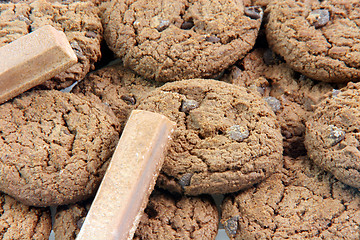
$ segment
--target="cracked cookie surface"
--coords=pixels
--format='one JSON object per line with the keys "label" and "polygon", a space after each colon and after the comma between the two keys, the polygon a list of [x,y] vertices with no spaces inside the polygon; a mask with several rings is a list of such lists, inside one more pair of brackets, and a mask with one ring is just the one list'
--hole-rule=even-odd
{"label": "cracked cookie surface", "polygon": [[189,0],[153,1],[141,0],[132,1],[118,0],[113,0],[108,6],[102,17],[104,28],[104,37],[110,47],[118,57],[122,58],[125,65],[146,78],[164,82],[202,77],[210,77],[217,74],[244,56],[254,45],[261,24],[263,11],[259,8],[248,10],[242,0],[221,0],[213,1],[203,0],[199,1]]}
{"label": "cracked cookie surface", "polygon": [[305,131],[305,123],[310,114],[314,111],[314,105],[318,104],[325,96],[325,94],[332,91],[340,86],[336,84],[314,81],[293,70],[275,54],[269,49],[256,48],[251,52],[241,61],[236,66],[232,66],[226,74],[220,79],[239,86],[243,86],[253,90],[259,94],[271,104],[281,128],[284,146],[284,154],[294,157],[306,154],[304,143]]}
{"label": "cracked cookie surface", "polygon": [[51,89],[61,89],[71,85],[74,82],[83,78],[91,70],[95,68],[94,64],[99,60],[101,56],[100,45],[102,38],[103,29],[98,14],[98,10],[91,2],[77,2],[71,3],[61,2],[48,2],[44,0],[38,0],[40,1],[12,3],[0,3],[0,47],[13,41],[24,35],[36,30],[36,29],[45,25],[50,25],[59,30],[63,31],[67,37],[78,58],[78,62],[67,70],[50,79],[40,86]]}
{"label": "cracked cookie surface", "polygon": [[266,33],[269,44],[274,51],[282,56],[289,65],[295,70],[313,79],[328,82],[339,82],[360,81],[360,35],[359,31],[360,21],[360,2],[357,0],[341,1],[333,0],[322,1],[314,0],[277,0],[269,4],[266,11],[269,12],[268,22],[266,26]]}
{"label": "cracked cookie surface", "polygon": [[142,100],[137,109],[161,113],[177,123],[177,127],[175,131],[162,169],[157,181],[158,185],[171,191],[180,192],[190,195],[197,195],[205,193],[211,194],[233,192],[250,186],[261,181],[273,173],[281,162],[282,158],[282,139],[279,127],[274,114],[266,105],[261,97],[244,88],[218,81],[201,79],[194,79],[165,84],[155,90],[146,98]]}
{"label": "cracked cookie surface", "polygon": [[17,201],[13,198],[3,193],[0,193],[0,238],[4,240],[10,240],[14,239],[23,240],[33,239],[40,240],[48,240],[50,235],[51,229],[51,217],[49,209],[41,208],[30,207],[23,204]]}
{"label": "cracked cookie surface", "polygon": [[0,106],[0,190],[29,205],[40,206],[59,205],[79,201],[92,195],[100,182],[118,140],[118,125],[114,115],[110,115],[107,111],[113,112],[99,104],[94,103],[70,93],[65,93],[54,90],[45,90],[28,92]]}
{"label": "cracked cookie surface", "polygon": [[328,94],[327,98],[322,101],[306,123],[306,130],[305,145],[308,151],[309,156],[317,164],[326,170],[331,172],[337,178],[341,181],[353,187],[360,188],[360,126],[359,122],[360,116],[360,87],[359,83],[349,83],[348,86],[335,93]]}
{"label": "cracked cookie surface", "polygon": [[118,119],[123,128],[130,114],[130,113],[141,100],[142,98],[161,84],[151,81],[146,80],[130,70],[122,66],[122,64],[114,64],[103,68],[89,74],[72,89],[72,92],[76,94],[83,94],[95,101],[100,101],[109,106],[113,111]]}
{"label": "cracked cookie surface", "polygon": [[261,239],[359,239],[360,235],[360,194],[357,190],[346,185],[335,179],[330,173],[326,173],[315,165],[305,156],[294,159],[285,156],[283,168],[263,182],[245,191],[227,196],[222,203],[222,222],[228,235],[232,239],[247,239],[252,240]]}

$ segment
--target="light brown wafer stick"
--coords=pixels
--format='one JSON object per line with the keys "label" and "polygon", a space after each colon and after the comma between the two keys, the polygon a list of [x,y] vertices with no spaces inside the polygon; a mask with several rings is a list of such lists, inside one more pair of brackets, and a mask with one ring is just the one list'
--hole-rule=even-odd
{"label": "light brown wafer stick", "polygon": [[46,25],[29,34],[26,35],[0,48],[0,104],[37,85],[42,83],[68,68],[77,62],[77,58],[67,39],[65,34],[49,25]]}
{"label": "light brown wafer stick", "polygon": [[164,116],[159,114],[146,111],[134,110],[131,114],[125,127],[116,149],[95,198],[79,233],[76,240],[87,240],[92,239],[101,240],[132,239],[134,233],[139,222],[142,213],[146,206],[150,194],[154,186],[163,162],[170,136],[176,124]]}

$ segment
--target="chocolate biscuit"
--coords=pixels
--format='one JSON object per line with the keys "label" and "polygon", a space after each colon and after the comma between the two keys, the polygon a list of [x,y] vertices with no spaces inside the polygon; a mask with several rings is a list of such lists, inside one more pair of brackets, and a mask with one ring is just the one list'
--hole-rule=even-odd
{"label": "chocolate biscuit", "polygon": [[58,205],[76,202],[90,197],[96,190],[106,169],[108,161],[113,153],[119,137],[119,127],[111,109],[102,104],[96,104],[70,93],[65,93],[54,90],[37,91],[27,92],[0,106],[0,173],[0,190],[28,205],[41,206]]}
{"label": "chocolate biscuit", "polygon": [[165,84],[155,90],[146,98],[142,100],[137,109],[152,111],[163,114],[178,124],[174,132],[172,141],[161,172],[158,178],[157,184],[172,191],[182,192],[189,195],[197,195],[205,193],[211,194],[233,192],[250,186],[265,179],[275,171],[282,159],[282,139],[279,127],[274,114],[259,96],[244,88],[218,81],[201,79],[194,79]]}
{"label": "chocolate biscuit", "polygon": [[124,61],[125,66],[130,68],[145,78],[163,82],[202,77],[210,77],[216,75],[243,57],[253,46],[262,21],[263,10],[259,7],[253,6],[244,6],[243,0],[235,1],[215,1],[203,0],[199,1],[189,0],[154,1],[140,0],[129,2],[122,0],[114,0],[106,5],[106,9],[102,17],[104,28],[104,37],[110,48],[120,58]]}

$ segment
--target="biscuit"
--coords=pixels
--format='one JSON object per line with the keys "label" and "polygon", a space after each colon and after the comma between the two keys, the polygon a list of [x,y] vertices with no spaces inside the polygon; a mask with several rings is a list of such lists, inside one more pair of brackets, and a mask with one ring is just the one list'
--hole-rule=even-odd
{"label": "biscuit", "polygon": [[358,17],[360,5],[358,0],[341,1],[333,0],[324,1],[312,0],[278,0],[270,3],[266,11],[269,13],[266,28],[266,34],[268,42],[272,50],[283,57],[288,64],[295,70],[313,79],[326,82],[343,82],[356,81],[360,80],[360,49],[358,43],[360,39],[359,28],[360,21]]}
{"label": "biscuit", "polygon": [[282,169],[261,183],[245,191],[227,196],[222,203],[222,223],[230,239],[245,239],[249,240],[258,239],[360,239],[359,225],[360,221],[360,194],[355,188],[350,188],[316,166],[305,156],[297,158],[284,157],[284,165]]}
{"label": "biscuit", "polygon": [[146,98],[145,97],[136,109],[153,111],[164,115],[177,124],[161,173],[158,178],[157,185],[175,192],[183,192],[190,195],[226,193],[240,190],[261,181],[273,173],[282,160],[282,139],[279,126],[272,111],[266,105],[261,97],[244,88],[218,81],[201,79],[191,79],[166,84],[155,90]]}
{"label": "biscuit", "polygon": [[123,60],[125,66],[130,68],[145,78],[163,82],[195,78],[211,77],[217,74],[243,57],[254,45],[262,20],[263,11],[260,7],[252,6],[245,7],[242,0],[235,1],[231,0],[212,1],[206,0],[197,1],[191,0],[152,1],[140,0],[129,2],[122,0],[114,0],[107,5],[102,17],[104,28],[104,37],[109,47],[117,56]]}
{"label": "biscuit", "polygon": [[308,151],[309,157],[318,165],[333,174],[339,180],[353,187],[360,188],[360,168],[359,164],[360,156],[360,128],[358,123],[360,118],[360,87],[359,83],[349,83],[347,87],[335,92],[328,94],[327,98],[321,102],[306,123],[306,128],[305,145]]}
{"label": "biscuit", "polygon": [[144,212],[134,236],[133,240],[156,240],[167,239],[171,240],[180,239],[205,239],[215,239],[218,229],[219,218],[217,208],[212,198],[205,195],[197,197],[190,197],[175,195],[159,190],[154,190],[149,200],[147,207]]}
{"label": "biscuit", "polygon": [[106,169],[108,161],[115,149],[119,136],[116,118],[106,106],[94,103],[70,93],[65,93],[54,90],[39,90],[26,93],[0,106],[0,190],[28,205],[41,206],[58,205],[76,202],[90,197],[96,190]]}
{"label": "biscuit", "polygon": [[85,95],[95,101],[100,101],[109,106],[113,111],[118,119],[121,126],[124,127],[125,123],[129,116],[131,111],[134,109],[136,104],[140,102],[142,97],[161,85],[159,83],[146,80],[141,77],[132,71],[124,67],[119,63],[116,64],[107,66],[96,71],[90,73],[72,89],[72,93]]}
{"label": "biscuit", "polygon": [[23,204],[17,201],[13,198],[3,193],[0,193],[0,238],[5,240],[6,239],[10,239],[25,240],[29,239],[44,240],[48,240],[50,235],[51,229],[51,217],[49,209],[41,208],[30,207]]}
{"label": "biscuit", "polygon": [[237,85],[246,87],[253,90],[259,94],[267,101],[274,111],[281,128],[284,146],[284,154],[294,157],[307,154],[304,144],[305,128],[305,123],[308,117],[314,111],[314,106],[322,100],[325,94],[340,86],[323,82],[316,82],[294,71],[275,54],[269,49],[256,48],[251,52],[241,61],[236,66],[232,66],[227,74],[220,79]]}
{"label": "biscuit", "polygon": [[[134,236],[133,240],[147,239],[145,240],[159,239],[215,239],[218,228],[219,217],[217,208],[212,198],[208,196],[194,197],[189,197],[171,194],[162,190],[155,189],[150,197],[149,201]],[[91,202],[87,201],[72,205],[59,207],[55,216],[54,229],[56,240],[75,240],[85,219],[86,215],[89,210]]]}
{"label": "biscuit", "polygon": [[102,36],[103,30],[100,19],[98,15],[98,9],[92,3],[88,2],[61,3],[57,2],[52,3],[44,0],[40,0],[29,3],[25,2],[13,3],[0,3],[0,47],[5,45],[28,33],[33,31],[42,26],[46,25],[50,25],[54,27],[58,30],[64,31],[68,39],[78,58],[78,63],[74,65],[66,71],[45,82],[42,86],[44,88],[57,89],[61,89],[69,86],[76,81],[82,79],[89,71],[94,69],[94,64],[101,58],[100,44],[102,40]]}

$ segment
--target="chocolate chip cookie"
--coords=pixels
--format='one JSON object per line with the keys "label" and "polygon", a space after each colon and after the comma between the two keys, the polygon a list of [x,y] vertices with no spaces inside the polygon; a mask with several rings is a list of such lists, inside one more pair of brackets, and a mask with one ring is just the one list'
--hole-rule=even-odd
{"label": "chocolate chip cookie", "polygon": [[154,91],[140,103],[137,109],[161,113],[177,123],[177,126],[160,174],[158,178],[157,184],[172,191],[181,192],[190,195],[197,195],[205,193],[211,194],[233,192],[250,186],[266,178],[273,173],[282,161],[282,139],[279,126],[272,111],[261,97],[244,88],[218,81],[201,79],[191,79],[166,84]]}
{"label": "chocolate chip cookie", "polygon": [[30,207],[23,204],[17,201],[13,198],[3,193],[0,193],[0,238],[5,240],[6,239],[18,239],[25,240],[29,239],[44,240],[48,240],[50,235],[51,227],[51,217],[49,209],[41,208]]}
{"label": "chocolate chip cookie", "polygon": [[315,166],[305,155],[296,159],[284,156],[284,165],[282,169],[258,185],[245,191],[227,196],[222,203],[222,222],[228,235],[232,239],[351,239],[360,239],[360,193],[356,189],[351,188],[335,179],[332,175]]}
{"label": "chocolate chip cookie", "polygon": [[65,93],[54,90],[44,90],[28,92],[0,106],[0,190],[29,205],[39,206],[60,205],[79,201],[87,198],[92,195],[98,186],[105,171],[109,160],[115,148],[119,137],[117,120],[110,109],[103,105],[94,103],[70,93]]}
{"label": "chocolate chip cookie", "polygon": [[236,85],[243,86],[253,90],[262,96],[275,112],[277,119],[280,124],[283,137],[284,147],[284,154],[294,157],[307,154],[304,144],[305,128],[305,123],[308,117],[314,111],[314,106],[322,100],[325,94],[332,91],[340,86],[323,82],[316,82],[293,70],[277,55],[269,49],[256,48],[251,52],[241,61],[236,65],[231,67],[221,80],[227,81]]}
{"label": "chocolate chip cookie", "polygon": [[316,110],[306,123],[306,133],[305,142],[310,158],[321,167],[332,173],[341,181],[353,187],[360,188],[360,168],[359,164],[360,158],[360,126],[359,122],[360,116],[360,84],[349,83],[347,87],[332,93],[318,105]]}
{"label": "chocolate chip cookie", "polygon": [[[218,228],[219,217],[217,208],[212,198],[208,196],[194,197],[189,197],[177,195],[173,195],[163,190],[155,189],[152,193],[146,208],[140,220],[140,222],[133,238],[134,240],[147,239],[145,240],[162,239],[215,239]],[[72,205],[59,207],[55,216],[54,229],[56,240],[75,240],[79,232],[87,214],[90,208],[91,201],[87,201]]]}
{"label": "chocolate chip cookie", "polygon": [[313,79],[326,82],[343,82],[356,81],[360,80],[360,38],[359,29],[360,21],[359,16],[360,2],[357,0],[341,1],[333,0],[322,1],[314,0],[277,0],[272,2],[268,5],[267,12],[269,12],[268,21],[266,28],[267,39],[273,51],[281,55],[290,66],[295,70]]}
{"label": "chocolate chip cookie", "polygon": [[157,1],[138,0],[129,2],[124,0],[113,0],[107,7],[102,18],[104,26],[104,37],[109,46],[119,58],[123,59],[125,65],[146,78],[164,82],[201,77],[210,77],[217,74],[243,57],[254,45],[262,20],[263,12],[260,7],[252,6],[245,7],[242,0],[234,1],[185,0]]}
{"label": "chocolate chip cookie", "polygon": [[119,120],[119,122],[123,127],[127,119],[137,103],[139,103],[141,98],[160,85],[159,83],[146,80],[141,77],[132,71],[124,67],[120,62],[116,64],[107,66],[89,74],[72,89],[72,93],[85,95],[95,101],[101,100],[102,103],[109,105]]}
{"label": "chocolate chip cookie", "polygon": [[78,58],[78,62],[66,71],[57,75],[51,80],[44,83],[41,87],[61,89],[70,85],[74,82],[83,78],[89,71],[94,69],[94,64],[101,58],[100,44],[102,40],[102,36],[103,30],[100,19],[98,15],[98,9],[90,2],[53,2],[53,3],[43,0],[29,2],[10,3],[0,3],[0,47],[13,41],[20,37],[45,25],[50,25],[59,30],[64,31],[68,39]]}

